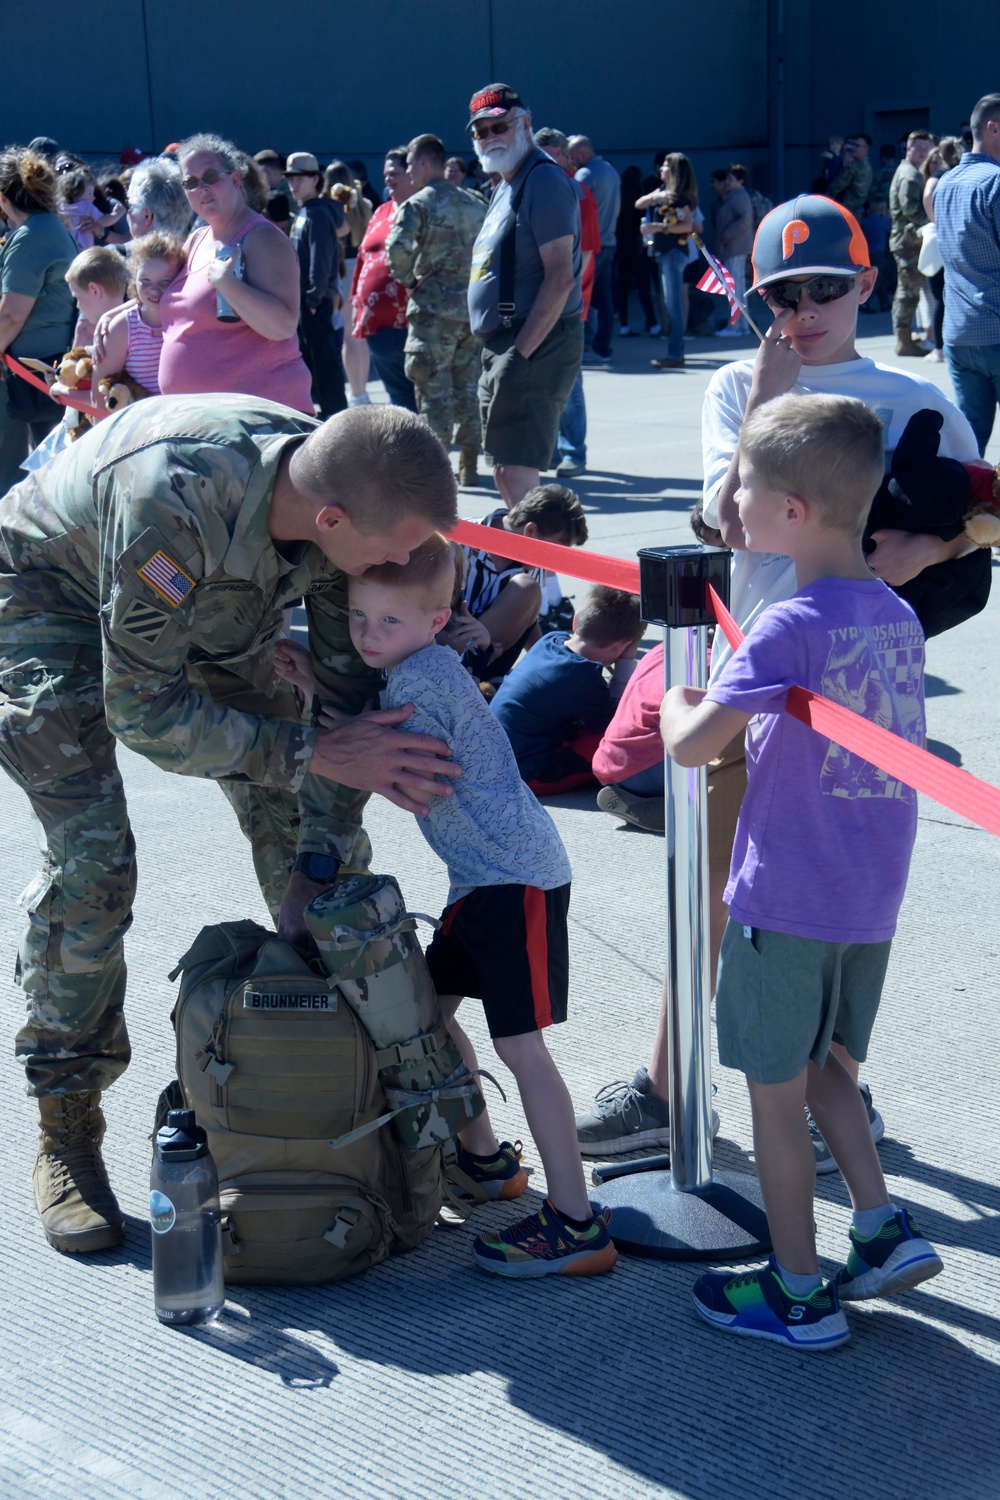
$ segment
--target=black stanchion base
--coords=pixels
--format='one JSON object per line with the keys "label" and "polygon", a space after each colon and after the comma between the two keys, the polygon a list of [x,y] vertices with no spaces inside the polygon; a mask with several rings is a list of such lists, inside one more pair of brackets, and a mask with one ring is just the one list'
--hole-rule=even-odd
{"label": "black stanchion base", "polygon": [[771,1244],[758,1181],[747,1174],[725,1171],[717,1173],[709,1186],[699,1191],[681,1191],[674,1187],[669,1170],[649,1171],[654,1162],[661,1165],[665,1158],[652,1158],[599,1170],[600,1184],[592,1198],[595,1207],[606,1206],[612,1210],[610,1231],[617,1248],[626,1253],[651,1258],[686,1261],[748,1260],[769,1253]]}

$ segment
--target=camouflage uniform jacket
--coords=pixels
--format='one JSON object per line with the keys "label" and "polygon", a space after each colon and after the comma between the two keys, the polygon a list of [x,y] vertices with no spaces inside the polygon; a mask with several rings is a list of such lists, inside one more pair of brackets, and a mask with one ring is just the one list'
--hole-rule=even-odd
{"label": "camouflage uniform jacket", "polygon": [[892,252],[911,257],[915,265],[921,243],[918,230],[929,221],[922,204],[924,184],[920,169],[905,159],[896,169],[890,186],[889,199],[889,208],[892,224],[889,242],[889,247]]}
{"label": "camouflage uniform jacket", "polygon": [[385,249],[393,277],[411,289],[407,313],[468,323],[468,287],[473,247],[486,214],[486,205],[479,196],[442,179],[434,180],[399,206]]}
{"label": "camouflage uniform jacket", "polygon": [[[279,460],[287,447],[316,426],[310,419],[258,398],[224,395],[156,398],[136,404],[100,424],[64,454],[23,480],[0,501],[0,654],[43,657],[50,643],[102,644],[106,721],[117,738],[164,769],[208,778],[256,783],[297,792],[302,820],[298,849],[348,858],[367,795],[306,773],[317,731],[307,723],[267,714],[267,700],[284,687],[273,671],[273,648],[282,626],[282,609],[304,597],[318,693],[349,713],[359,711],[378,691],[378,676],[364,665],[350,644],[344,576],[310,543],[287,544],[277,551],[266,526]],[[231,704],[249,699],[261,712],[245,712]]]}
{"label": "camouflage uniform jacket", "polygon": [[870,194],[872,183],[872,171],[869,159],[852,159],[847,163],[830,185],[829,194],[859,219]]}

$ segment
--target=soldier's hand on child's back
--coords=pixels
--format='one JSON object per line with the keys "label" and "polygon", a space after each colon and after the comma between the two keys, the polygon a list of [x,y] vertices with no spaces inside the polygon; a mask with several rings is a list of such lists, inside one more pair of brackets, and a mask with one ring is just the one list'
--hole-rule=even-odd
{"label": "soldier's hand on child's back", "polygon": [[412,704],[396,708],[366,712],[350,718],[335,728],[320,728],[308,770],[356,789],[378,793],[407,811],[424,816],[433,796],[452,796],[452,788],[439,777],[460,777],[462,769],[450,759],[450,748],[440,739],[395,728],[412,714]]}

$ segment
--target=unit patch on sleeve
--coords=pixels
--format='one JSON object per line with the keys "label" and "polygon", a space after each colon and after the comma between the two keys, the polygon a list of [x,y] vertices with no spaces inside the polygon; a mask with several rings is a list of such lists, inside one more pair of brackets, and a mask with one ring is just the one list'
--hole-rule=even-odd
{"label": "unit patch on sleeve", "polygon": [[170,621],[170,616],[163,610],[140,599],[135,599],[118,622],[118,626],[150,645],[155,644]]}
{"label": "unit patch on sleeve", "polygon": [[194,580],[171,558],[161,550],[157,550],[143,566],[137,569],[139,577],[174,608],[179,607],[187,596],[195,586]]}

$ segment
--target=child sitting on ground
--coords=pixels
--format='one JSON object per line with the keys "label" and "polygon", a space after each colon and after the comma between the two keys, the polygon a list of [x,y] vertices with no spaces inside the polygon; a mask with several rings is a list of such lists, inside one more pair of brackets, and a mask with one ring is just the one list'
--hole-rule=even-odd
{"label": "child sitting on ground", "polygon": [[176,277],[184,264],[185,250],[179,240],[163,233],[153,232],[133,241],[127,259],[127,267],[135,288],[136,300],[129,302],[104,325],[103,337],[95,345],[93,384],[96,400],[99,380],[105,376],[123,372],[151,395],[160,395],[158,375],[162,336],[159,306],[162,295]]}
{"label": "child sitting on ground", "polygon": [[73,338],[73,346],[89,346],[93,343],[97,322],[102,315],[122,306],[125,299],[129,278],[129,271],[124,257],[116,251],[101,246],[82,251],[74,258],[65,274],[65,279],[77,305],[79,316]]}
{"label": "child sitting on ground", "polygon": [[[673,687],[664,700],[660,721],[667,750],[681,766],[705,765],[748,723],[748,786],[739,816],[726,901],[730,908],[716,981],[719,1062],[745,1072],[751,1100],[755,1154],[774,1250],[767,1266],[749,1275],[709,1274],[696,1281],[693,1300],[701,1316],[721,1329],[819,1351],[843,1343],[851,1336],[839,1301],[867,1299],[908,1289],[943,1269],[940,1259],[903,1210],[889,1201],[864,1102],[851,1075],[829,1048],[834,1039],[863,1062],[880,998],[916,830],[916,792],[783,712],[790,687],[799,684],[844,704],[914,743],[923,743],[923,632],[911,608],[870,572],[861,549],[866,516],[883,474],[883,432],[879,416],[856,399],[818,395],[776,397],[746,419],[740,438],[737,510],[748,550],[792,558],[797,592],[759,614],[744,642],[707,690]],[[849,1260],[832,1281],[824,1282],[818,1267],[813,1209],[816,1166],[803,1103],[807,1104],[845,1179],[853,1206]]]}
{"label": "child sitting on ground", "polygon": [[[448,794],[433,799],[419,829],[448,866],[450,889],[441,924],[425,955],[446,1020],[469,1068],[478,1069],[475,1051],[454,1016],[464,996],[481,998],[496,1052],[515,1075],[529,1126],[542,1158],[549,1195],[539,1212],[474,1240],[473,1257],[483,1269],[505,1276],[588,1275],[609,1271],[618,1257],[603,1214],[594,1214],[589,1203],[568,1090],[543,1040],[543,1028],[566,1019],[568,979],[567,915],[572,871],[554,824],[520,779],[508,740],[455,652],[434,642],[449,615],[455,576],[455,552],[444,537],[436,533],[403,564],[385,563],[348,580],[351,639],[365,663],[388,673],[382,707],[415,706],[404,728],[446,740],[463,772]],[[457,1167],[495,1199],[518,1197],[528,1183],[515,1146],[498,1141],[485,1111],[462,1132]],[[311,697],[311,673],[300,649],[279,643],[277,669]]]}
{"label": "child sitting on ground", "polygon": [[[501,684],[490,706],[509,738],[521,776],[536,794],[554,794],[593,784],[592,757],[635,665],[635,655],[642,633],[637,596],[604,586],[593,586],[574,615],[572,632],[550,632],[537,641]],[[605,668],[612,669],[610,685],[605,676]]]}

